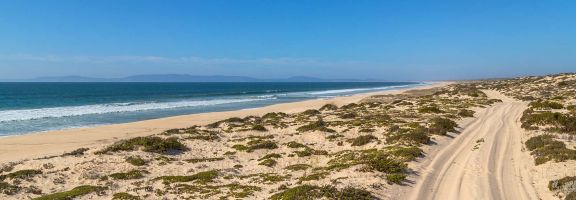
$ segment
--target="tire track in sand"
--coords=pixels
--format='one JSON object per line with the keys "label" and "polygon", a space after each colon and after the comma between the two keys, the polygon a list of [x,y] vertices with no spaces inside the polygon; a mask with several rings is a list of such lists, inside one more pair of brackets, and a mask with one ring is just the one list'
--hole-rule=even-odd
{"label": "tire track in sand", "polygon": [[[502,99],[503,102],[490,107],[480,114],[449,144],[442,149],[422,172],[421,177],[417,182],[410,199],[437,199],[441,200],[452,199],[539,199],[531,182],[528,169],[528,163],[523,159],[521,135],[523,131],[520,126],[519,120],[527,105],[523,102],[513,100],[493,91],[484,91],[492,98]],[[481,138],[485,142],[478,142]],[[478,145],[478,149],[473,148]]]}

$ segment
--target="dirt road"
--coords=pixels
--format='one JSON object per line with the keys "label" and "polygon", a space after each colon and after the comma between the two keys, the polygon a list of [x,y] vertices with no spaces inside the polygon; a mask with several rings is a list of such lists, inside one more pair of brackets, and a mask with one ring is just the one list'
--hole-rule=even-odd
{"label": "dirt road", "polygon": [[429,166],[421,172],[421,178],[416,184],[410,199],[437,199],[441,200],[454,199],[539,199],[531,182],[528,167],[533,161],[522,152],[522,131],[519,120],[527,105],[522,102],[513,100],[492,91],[485,91],[492,98],[497,98],[505,101],[489,108],[484,112],[478,114],[477,118],[468,125],[458,137],[440,151],[432,160]]}

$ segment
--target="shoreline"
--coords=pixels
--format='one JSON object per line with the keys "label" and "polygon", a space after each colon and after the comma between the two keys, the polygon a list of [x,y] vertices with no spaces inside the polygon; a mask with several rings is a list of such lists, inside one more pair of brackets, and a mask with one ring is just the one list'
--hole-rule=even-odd
{"label": "shoreline", "polygon": [[349,96],[344,96],[325,99],[317,99],[302,101],[276,104],[263,107],[219,112],[213,112],[184,115],[126,123],[99,126],[52,131],[40,132],[19,135],[0,137],[0,162],[11,162],[35,158],[62,153],[84,147],[88,148],[111,143],[123,139],[141,136],[146,136],[156,134],[168,129],[189,127],[195,125],[204,125],[216,121],[232,117],[242,117],[252,115],[261,115],[270,112],[284,112],[288,113],[299,112],[312,108],[318,108],[329,103],[340,105],[359,101],[369,96],[383,94],[395,94],[404,92],[410,90],[432,88],[446,86],[454,82],[428,82],[428,85],[374,92],[362,93]]}

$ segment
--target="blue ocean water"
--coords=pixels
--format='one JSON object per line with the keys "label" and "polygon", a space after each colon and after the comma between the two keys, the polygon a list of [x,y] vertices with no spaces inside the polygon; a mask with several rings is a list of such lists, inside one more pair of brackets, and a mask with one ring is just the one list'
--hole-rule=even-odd
{"label": "blue ocean water", "polygon": [[352,82],[300,83],[270,83],[265,83],[0,83],[0,136],[52,130],[130,122],[172,116],[208,112],[234,110],[259,107],[273,104],[319,98],[326,98],[360,93],[411,87],[426,84],[413,82]]}

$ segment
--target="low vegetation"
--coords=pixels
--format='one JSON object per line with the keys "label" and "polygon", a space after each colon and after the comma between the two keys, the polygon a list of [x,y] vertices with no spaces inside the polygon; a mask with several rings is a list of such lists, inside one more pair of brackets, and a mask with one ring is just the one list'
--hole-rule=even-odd
{"label": "low vegetation", "polygon": [[179,142],[177,138],[164,138],[153,136],[147,137],[138,137],[126,140],[119,141],[112,145],[98,152],[98,154],[102,154],[115,152],[122,151],[132,151],[141,149],[142,151],[163,154],[172,154],[177,153],[188,150],[186,146],[180,142]]}
{"label": "low vegetation", "polygon": [[374,197],[371,193],[365,190],[348,187],[340,190],[332,186],[323,186],[305,185],[301,185],[286,190],[282,192],[273,195],[270,199],[273,200],[291,200],[314,199],[344,200],[373,200],[378,198]]}
{"label": "low vegetation", "polygon": [[372,135],[361,135],[363,136],[359,136],[353,139],[348,140],[351,144],[351,146],[362,146],[371,142],[375,140],[378,140],[378,138]]}
{"label": "low vegetation", "polygon": [[535,157],[535,161],[536,165],[542,164],[548,161],[552,161],[561,162],[567,160],[576,160],[576,150],[567,149],[565,143],[553,139],[555,138],[551,135],[541,135],[539,136],[533,137],[526,141],[526,147],[530,150],[532,155]]}
{"label": "low vegetation", "polygon": [[93,193],[101,192],[107,189],[106,187],[97,186],[83,185],[85,186],[80,186],[76,187],[71,190],[47,195],[37,198],[33,199],[36,200],[65,200],[74,199],[74,198],[83,196],[88,194]]}
{"label": "low vegetation", "polygon": [[162,176],[155,179],[157,180],[161,180],[166,184],[181,182],[190,182],[194,181],[196,183],[201,184],[205,184],[209,182],[211,182],[216,178],[218,177],[218,173],[220,173],[216,170],[211,170],[209,171],[200,172],[198,173],[193,175],[187,176]]}

